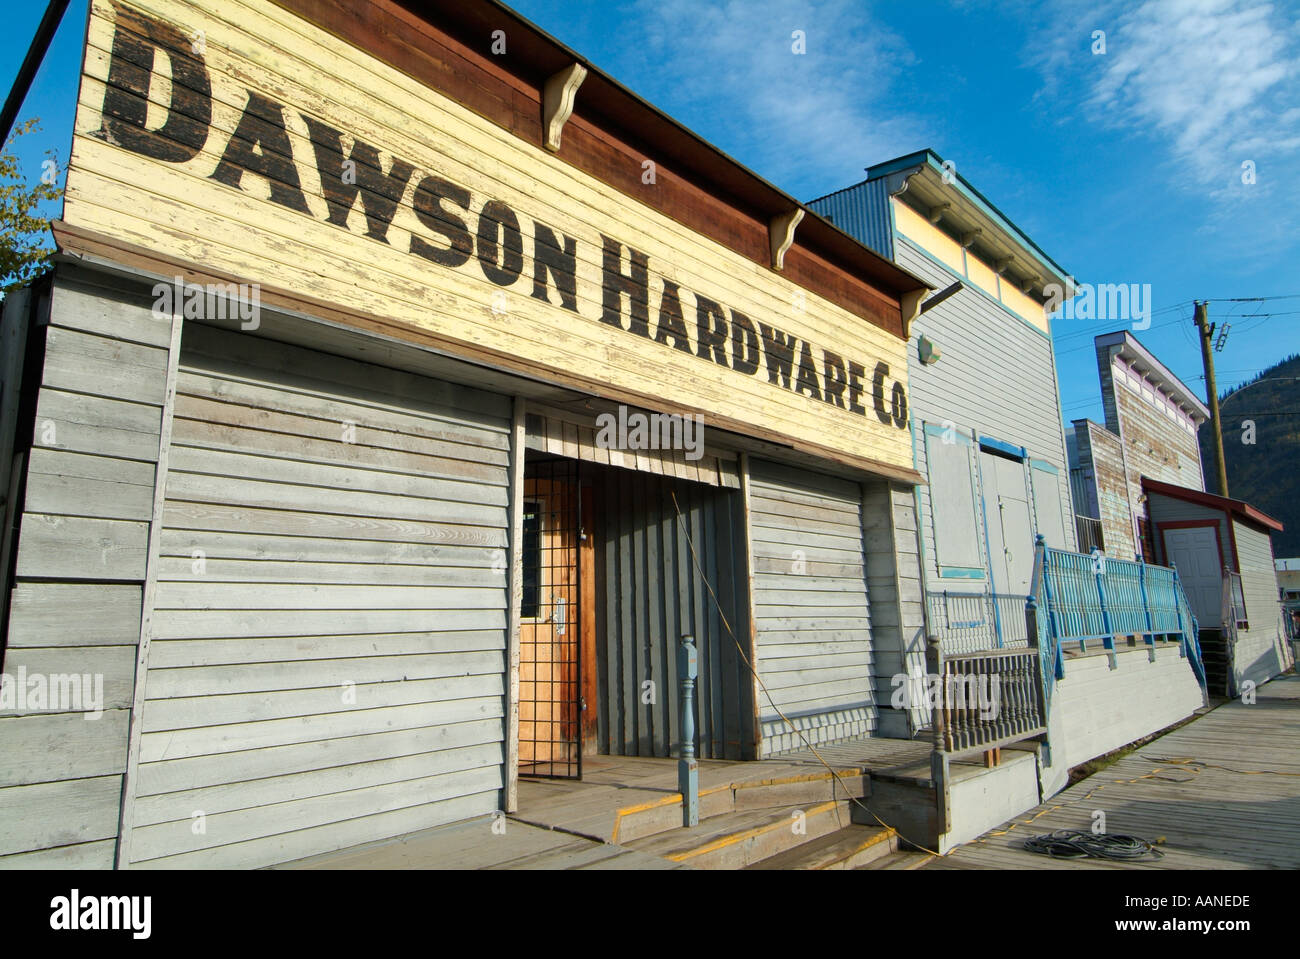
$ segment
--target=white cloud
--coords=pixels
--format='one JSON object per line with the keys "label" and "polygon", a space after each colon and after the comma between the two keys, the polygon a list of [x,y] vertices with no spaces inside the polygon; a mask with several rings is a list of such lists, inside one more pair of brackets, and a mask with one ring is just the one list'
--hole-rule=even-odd
{"label": "white cloud", "polygon": [[[675,111],[686,118],[707,116],[711,140],[792,193],[810,183],[813,190],[843,186],[862,176],[863,167],[927,145],[924,123],[900,110],[889,96],[893,81],[916,62],[903,40],[885,29],[861,0],[734,0],[707,5],[690,0],[637,0],[633,14],[645,43],[641,53],[646,69],[661,70],[678,86]],[[806,54],[791,51],[796,29],[805,32]]]}
{"label": "white cloud", "polygon": [[[1047,76],[1049,94],[1057,95],[1069,84],[1085,91],[1080,102],[1093,118],[1109,126],[1151,136],[1167,150],[1167,157],[1195,188],[1208,188],[1214,196],[1241,195],[1241,162],[1252,159],[1261,170],[1272,161],[1277,175],[1282,161],[1300,149],[1300,41],[1294,17],[1261,0],[1148,0],[1135,7],[1128,4],[1058,4],[1053,19],[1059,24],[1033,56]],[[1105,30],[1106,53],[1094,57],[1090,49],[1093,30]]]}

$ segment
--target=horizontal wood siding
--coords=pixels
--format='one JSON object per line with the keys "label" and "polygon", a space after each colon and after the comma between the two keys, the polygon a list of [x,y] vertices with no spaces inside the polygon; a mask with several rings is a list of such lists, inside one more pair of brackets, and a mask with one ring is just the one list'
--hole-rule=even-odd
{"label": "horizontal wood siding", "polygon": [[[968,435],[972,432],[1026,448],[1030,457],[1056,466],[1061,517],[1069,550],[1076,546],[1075,524],[1069,506],[1071,502],[1056,370],[1050,339],[1037,328],[1015,316],[991,298],[968,286],[917,318],[913,324],[910,357],[915,357],[920,337],[926,336],[942,350],[942,359],[932,366],[910,360],[911,417],[917,439],[914,445],[917,471],[928,477],[927,451],[920,432],[922,422]],[[912,241],[899,235],[895,240],[896,262],[941,290],[960,278],[921,251]],[[933,518],[928,487],[921,487],[921,522],[927,578],[933,588],[939,582]],[[983,588],[983,581],[967,583],[973,592]]]}
{"label": "horizontal wood siding", "polygon": [[682,634],[693,634],[697,646],[696,745],[699,757],[721,759],[753,758],[752,681],[739,656],[737,641],[747,647],[748,634],[739,492],[666,477],[608,469],[594,473],[596,520],[596,630],[600,751],[614,755],[675,756],[680,746],[680,691],[676,656]]}
{"label": "horizontal wood siding", "polygon": [[752,460],[750,483],[750,525],[754,560],[753,585],[759,674],[768,692],[757,691],[764,754],[804,745],[780,717],[778,709],[814,744],[871,732],[877,715],[873,691],[871,630],[861,516],[862,494],[859,484],[761,460]]}
{"label": "horizontal wood siding", "polygon": [[185,329],[168,476],[131,848],[133,865],[257,867],[495,810],[503,783],[507,512],[510,402],[503,397],[195,324]]}
{"label": "horizontal wood siding", "polygon": [[5,710],[0,720],[0,868],[111,868],[114,861],[141,623],[142,591],[171,332],[171,317],[155,318],[148,287],[61,265],[51,291],[50,318],[33,434],[18,441],[31,444],[26,493],[17,544],[16,579],[11,595],[5,673],[87,676],[103,690],[103,714],[93,719],[93,711]]}
{"label": "horizontal wood siding", "polygon": [[1261,684],[1289,668],[1291,659],[1278,589],[1275,563],[1270,534],[1242,521],[1234,520],[1236,546],[1249,629],[1240,631],[1234,659],[1237,685],[1247,679]]}

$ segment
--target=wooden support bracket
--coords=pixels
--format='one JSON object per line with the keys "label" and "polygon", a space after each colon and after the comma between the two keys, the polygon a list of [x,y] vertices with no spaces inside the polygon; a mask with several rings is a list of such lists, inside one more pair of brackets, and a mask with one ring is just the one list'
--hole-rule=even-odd
{"label": "wooden support bracket", "polygon": [[545,83],[543,93],[543,128],[545,132],[545,147],[552,152],[559,152],[563,128],[573,112],[577,90],[585,79],[588,72],[584,66],[576,62],[551,76]]}
{"label": "wooden support bracket", "polygon": [[780,214],[772,218],[769,224],[769,233],[771,257],[771,265],[773,269],[779,271],[783,269],[785,255],[793,243],[795,231],[805,214],[803,208],[798,208],[786,213]]}
{"label": "wooden support bracket", "polygon": [[902,294],[900,301],[902,317],[903,337],[910,338],[911,324],[920,313],[922,302],[932,291],[928,289],[921,289]]}

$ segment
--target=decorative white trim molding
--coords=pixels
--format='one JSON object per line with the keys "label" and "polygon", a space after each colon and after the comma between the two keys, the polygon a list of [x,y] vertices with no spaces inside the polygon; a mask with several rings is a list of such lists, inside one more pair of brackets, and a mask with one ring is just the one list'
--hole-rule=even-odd
{"label": "decorative white trim molding", "polygon": [[900,301],[903,331],[904,338],[910,339],[912,323],[919,314],[922,303],[932,292],[929,288],[912,291],[902,294]]}
{"label": "decorative white trim molding", "polygon": [[545,83],[543,94],[543,126],[545,133],[545,147],[553,152],[560,151],[563,127],[573,112],[577,90],[585,79],[588,72],[584,66],[576,62],[551,76]]}
{"label": "decorative white trim molding", "polygon": [[772,269],[779,271],[783,269],[785,255],[793,243],[795,230],[804,217],[805,211],[801,208],[797,208],[791,211],[773,217],[769,224],[769,233]]}

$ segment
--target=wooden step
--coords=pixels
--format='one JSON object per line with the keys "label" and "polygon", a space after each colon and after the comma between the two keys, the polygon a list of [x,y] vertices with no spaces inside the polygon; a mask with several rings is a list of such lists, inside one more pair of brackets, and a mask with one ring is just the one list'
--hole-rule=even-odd
{"label": "wooden step", "polygon": [[[859,766],[829,770],[823,769],[780,776],[748,780],[740,778],[726,784],[700,789],[699,799],[701,824],[715,817],[741,811],[811,806],[835,799],[864,798],[870,794],[869,778]],[[658,799],[620,809],[616,814],[616,823],[611,841],[622,844],[682,828],[682,801],[679,793],[670,793]]]}
{"label": "wooden step", "polygon": [[891,828],[854,824],[745,867],[752,870],[815,870],[863,868],[868,864],[897,852],[898,834]]}
{"label": "wooden step", "polygon": [[936,858],[933,854],[917,850],[896,850],[888,855],[880,857],[864,865],[859,865],[854,868],[865,870],[913,870],[918,869]]}
{"label": "wooden step", "polygon": [[[807,806],[735,812],[710,818],[692,829],[680,829],[624,843],[626,847],[700,869],[740,869],[849,826],[852,822],[849,800],[838,800]],[[802,827],[796,832],[796,823]]]}

